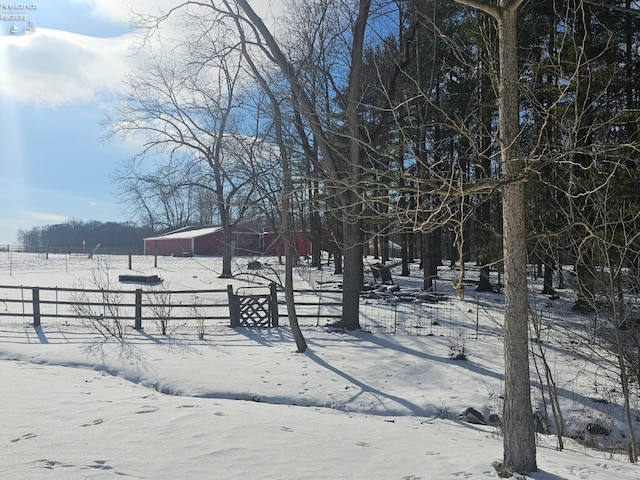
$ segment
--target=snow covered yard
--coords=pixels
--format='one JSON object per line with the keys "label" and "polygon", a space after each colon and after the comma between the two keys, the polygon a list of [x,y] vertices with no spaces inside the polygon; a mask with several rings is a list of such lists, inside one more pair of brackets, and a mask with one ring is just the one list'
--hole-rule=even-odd
{"label": "snow covered yard", "polygon": [[[310,351],[298,355],[289,329],[232,329],[224,325],[209,325],[203,340],[187,325],[164,337],[150,324],[141,331],[128,329],[124,341],[105,339],[92,328],[67,321],[45,321],[38,330],[23,319],[2,318],[0,325],[0,368],[4,386],[0,394],[3,417],[1,478],[23,479],[143,478],[148,479],[206,478],[315,479],[413,479],[498,478],[491,463],[502,459],[502,444],[498,427],[461,423],[458,413],[471,406],[485,415],[500,414],[503,363],[501,339],[494,324],[499,319],[500,295],[468,296],[464,301],[453,296],[443,271],[439,289],[449,295],[438,313],[446,312],[447,330],[423,334],[386,333],[375,329],[346,333],[313,325],[303,327]],[[619,436],[622,423],[615,395],[608,394],[606,404],[594,380],[605,382],[584,359],[572,355],[550,326],[569,315],[570,298],[540,304],[550,355],[568,428],[578,431],[597,416]],[[591,450],[569,439],[563,452],[557,452],[554,436],[538,435],[538,471],[528,476],[535,480],[640,478],[640,467],[626,463],[625,454],[612,446],[608,451]],[[44,257],[2,253],[0,257],[0,285],[73,286],[87,278],[98,261],[108,264],[114,275],[129,272],[126,258]],[[223,288],[229,280],[219,281],[217,258],[160,258],[156,269],[152,258],[133,257],[134,272],[159,275],[173,288]],[[419,286],[419,270],[413,277],[395,280],[403,290]],[[327,281],[330,273],[306,270],[299,279],[302,288],[313,274]],[[463,343],[468,360],[452,361],[450,353]],[[484,314],[486,328],[477,334],[472,321],[479,312]],[[532,392],[536,408],[542,405],[534,375]],[[230,282],[238,287],[249,283],[249,276],[241,276]],[[278,268],[275,259],[268,260],[274,270]],[[238,259],[238,271],[247,260]]]}

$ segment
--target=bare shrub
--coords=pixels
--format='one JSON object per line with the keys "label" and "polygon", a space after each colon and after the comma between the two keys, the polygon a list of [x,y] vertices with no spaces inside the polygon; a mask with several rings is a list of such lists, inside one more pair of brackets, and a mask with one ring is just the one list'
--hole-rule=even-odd
{"label": "bare shrub", "polygon": [[199,306],[201,302],[198,296],[195,294],[192,303],[193,304],[192,309],[193,316],[197,318],[196,321],[196,328],[197,334],[199,339],[203,339],[205,335],[206,331],[206,327],[205,318],[202,313],[201,309]]}
{"label": "bare shrub", "polygon": [[449,358],[452,360],[464,361],[467,360],[468,352],[467,352],[465,339],[463,337],[461,333],[457,338],[451,339],[449,341]]}
{"label": "bare shrub", "polygon": [[79,280],[78,291],[74,291],[71,297],[73,311],[85,320],[95,329],[106,338],[124,339],[126,331],[126,326],[122,318],[120,307],[122,303],[122,293],[115,289],[117,284],[111,279],[108,263],[99,261],[91,272],[89,280]]}
{"label": "bare shrub", "polygon": [[170,334],[178,328],[177,326],[169,333],[169,326],[171,319],[172,312],[171,293],[165,283],[156,286],[152,286],[146,293],[148,300],[148,307],[152,312],[155,319],[155,322],[161,335],[165,336]]}

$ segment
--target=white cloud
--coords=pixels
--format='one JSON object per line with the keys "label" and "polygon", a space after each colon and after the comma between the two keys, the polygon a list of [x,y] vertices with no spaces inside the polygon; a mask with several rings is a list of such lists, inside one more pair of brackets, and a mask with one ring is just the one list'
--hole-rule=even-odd
{"label": "white cloud", "polygon": [[112,38],[97,38],[44,28],[38,28],[35,33],[21,36],[8,36],[0,37],[0,68],[3,73],[0,77],[0,96],[38,105],[54,106],[72,102],[94,100],[101,91],[108,91],[117,89],[129,67],[132,52],[131,47],[135,38],[133,34]]}
{"label": "white cloud", "polygon": [[[130,0],[126,2],[110,0],[73,0],[77,3],[87,4],[92,6],[94,15],[109,19],[115,21],[124,22],[130,20],[132,11],[137,13],[144,12],[151,13],[166,12],[171,8],[184,3],[184,0]],[[264,18],[270,18],[279,15],[284,9],[283,0],[249,0],[252,7]]]}
{"label": "white cloud", "polygon": [[[100,93],[118,90],[132,62],[136,61],[134,47],[139,43],[135,33],[112,38],[100,38],[38,27],[34,34],[15,36],[0,36],[0,96],[39,106],[55,106],[80,101],[98,101]],[[145,12],[153,14],[164,11],[183,2],[179,0],[131,0],[127,2],[108,0],[75,0],[75,2],[91,5],[94,15],[116,22],[130,22],[133,12]],[[270,19],[282,10],[282,0],[253,0],[252,4],[263,17]],[[178,15],[174,20],[165,24],[164,30],[170,32],[167,38],[178,38],[184,31]]]}
{"label": "white cloud", "polygon": [[166,11],[172,7],[185,3],[181,0],[130,0],[126,2],[110,0],[73,0],[71,3],[86,4],[92,7],[93,15],[118,22],[130,22],[133,13],[140,13],[142,12],[154,14],[162,11]]}
{"label": "white cloud", "polygon": [[43,212],[27,212],[28,217],[35,220],[59,223],[64,223],[70,220],[70,218],[66,216],[55,214]]}

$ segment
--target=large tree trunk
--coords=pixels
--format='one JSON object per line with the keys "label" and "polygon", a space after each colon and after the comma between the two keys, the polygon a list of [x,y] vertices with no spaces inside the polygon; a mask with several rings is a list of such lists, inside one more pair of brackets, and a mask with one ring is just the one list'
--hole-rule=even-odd
{"label": "large tree trunk", "polygon": [[531,404],[528,339],[528,294],[526,272],[527,259],[526,248],[524,179],[524,163],[520,155],[518,143],[519,133],[518,71],[517,52],[517,12],[524,0],[499,0],[498,5],[480,0],[455,0],[459,3],[477,8],[493,16],[498,22],[500,71],[499,84],[499,138],[501,145],[503,220],[503,248],[505,279],[505,307],[504,330],[505,381],[503,431],[504,452],[503,471],[508,472],[529,472],[537,470],[536,457],[535,434]]}
{"label": "large tree trunk", "polygon": [[342,275],[343,273],[343,257],[342,250],[340,247],[336,247],[334,251],[334,274],[337,275]]}
{"label": "large tree trunk", "polygon": [[223,239],[222,272],[219,278],[231,278],[232,276],[233,241],[233,234],[231,225],[227,222],[223,222],[222,229],[223,227]]}
{"label": "large tree trunk", "polygon": [[537,471],[534,422],[531,405],[528,339],[528,291],[526,273],[527,258],[526,247],[524,179],[524,163],[519,154],[518,142],[519,124],[517,47],[517,11],[520,1],[501,0],[501,13],[498,17],[500,69],[499,103],[499,116],[503,186],[503,240],[505,280],[505,295],[504,344],[505,354],[504,431],[504,464],[506,468],[522,472]]}
{"label": "large tree trunk", "polygon": [[343,310],[342,322],[347,330],[355,330],[360,328],[359,317],[359,305],[363,279],[362,238],[360,214],[362,201],[362,188],[359,184],[362,177],[362,153],[359,112],[361,103],[364,38],[371,4],[371,0],[359,0],[358,16],[355,20],[352,33],[353,39],[349,77],[346,99],[346,126],[349,133],[349,177],[353,180],[354,190],[346,192],[341,195],[345,214],[343,221],[344,239]]}
{"label": "large tree trunk", "polygon": [[423,278],[423,290],[428,292],[433,291],[432,258],[433,260],[432,247],[432,236],[430,232],[426,234],[422,234],[422,247],[421,252],[422,256]]}
{"label": "large tree trunk", "polygon": [[344,266],[343,275],[343,301],[342,324],[348,330],[355,330],[360,328],[359,317],[359,304],[363,281],[363,264],[362,253],[360,221],[347,217],[343,223],[343,233],[344,237],[343,242],[343,262]]}
{"label": "large tree trunk", "polygon": [[[476,291],[481,292],[489,292],[493,290],[490,281],[490,262],[496,260],[496,258],[492,258],[488,250],[488,246],[494,239],[491,226],[491,208],[490,197],[487,195],[478,207],[476,211],[478,223],[479,239],[479,244],[476,248],[477,254],[477,260],[480,267],[479,283]],[[481,78],[482,104],[480,111],[483,134],[481,138],[481,159],[478,175],[482,178],[490,179],[491,175],[491,159],[490,155],[491,147],[491,141],[490,134],[492,125],[494,110],[492,106],[492,93],[490,78],[488,72],[484,72]]]}
{"label": "large tree trunk", "polygon": [[504,427],[504,463],[507,468],[522,472],[536,471],[535,439],[530,391],[528,336],[528,295],[526,275],[525,225],[523,204],[524,200],[524,183],[514,182],[503,189],[503,239],[505,282],[504,352],[505,356]]}
{"label": "large tree trunk", "polygon": [[290,218],[291,218],[290,194],[293,190],[291,186],[290,173],[287,187],[285,187],[285,195],[283,199],[283,231],[286,239],[285,250],[285,283],[284,287],[288,318],[291,330],[299,353],[304,353],[307,349],[307,344],[299,325],[295,304],[293,278],[293,267],[296,261],[297,253],[292,231]]}
{"label": "large tree trunk", "polygon": [[294,293],[293,270],[298,254],[292,225],[293,211],[291,199],[294,193],[291,164],[283,135],[282,120],[282,114],[276,96],[265,79],[259,72],[251,57],[243,50],[245,57],[262,88],[270,100],[273,111],[277,142],[280,152],[280,161],[283,172],[283,186],[282,209],[281,228],[285,243],[285,283],[284,287],[288,318],[291,330],[299,353],[303,353],[308,349],[307,344],[299,325],[295,304]]}
{"label": "large tree trunk", "polygon": [[321,249],[322,245],[321,243],[322,237],[321,233],[322,227],[322,222],[320,214],[316,207],[314,201],[313,210],[310,216],[310,226],[311,248],[312,248],[311,255],[311,266],[317,268],[321,268]]}
{"label": "large tree trunk", "polygon": [[543,280],[543,287],[542,294],[551,295],[555,295],[556,292],[553,288],[553,268],[552,261],[548,256],[544,263]]}
{"label": "large tree trunk", "polygon": [[405,232],[401,234],[401,266],[402,264],[401,271],[401,276],[410,276],[409,255],[409,235]]}
{"label": "large tree trunk", "polygon": [[[483,264],[480,268],[479,281],[476,291],[481,292],[489,292],[493,291],[490,281],[490,268],[487,264]],[[483,260],[479,263],[484,263],[484,260]]]}

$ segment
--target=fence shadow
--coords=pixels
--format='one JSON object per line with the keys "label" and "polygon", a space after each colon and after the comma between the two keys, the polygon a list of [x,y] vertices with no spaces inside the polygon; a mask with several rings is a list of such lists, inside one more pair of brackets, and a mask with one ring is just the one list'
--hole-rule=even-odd
{"label": "fence shadow", "polygon": [[35,328],[38,338],[42,344],[48,344],[49,342],[41,326],[35,327]]}
{"label": "fence shadow", "polygon": [[290,329],[286,327],[268,328],[255,328],[241,326],[231,329],[235,332],[242,335],[248,339],[261,345],[268,347],[280,346],[284,343],[291,343],[295,348],[295,341],[292,333]]}

